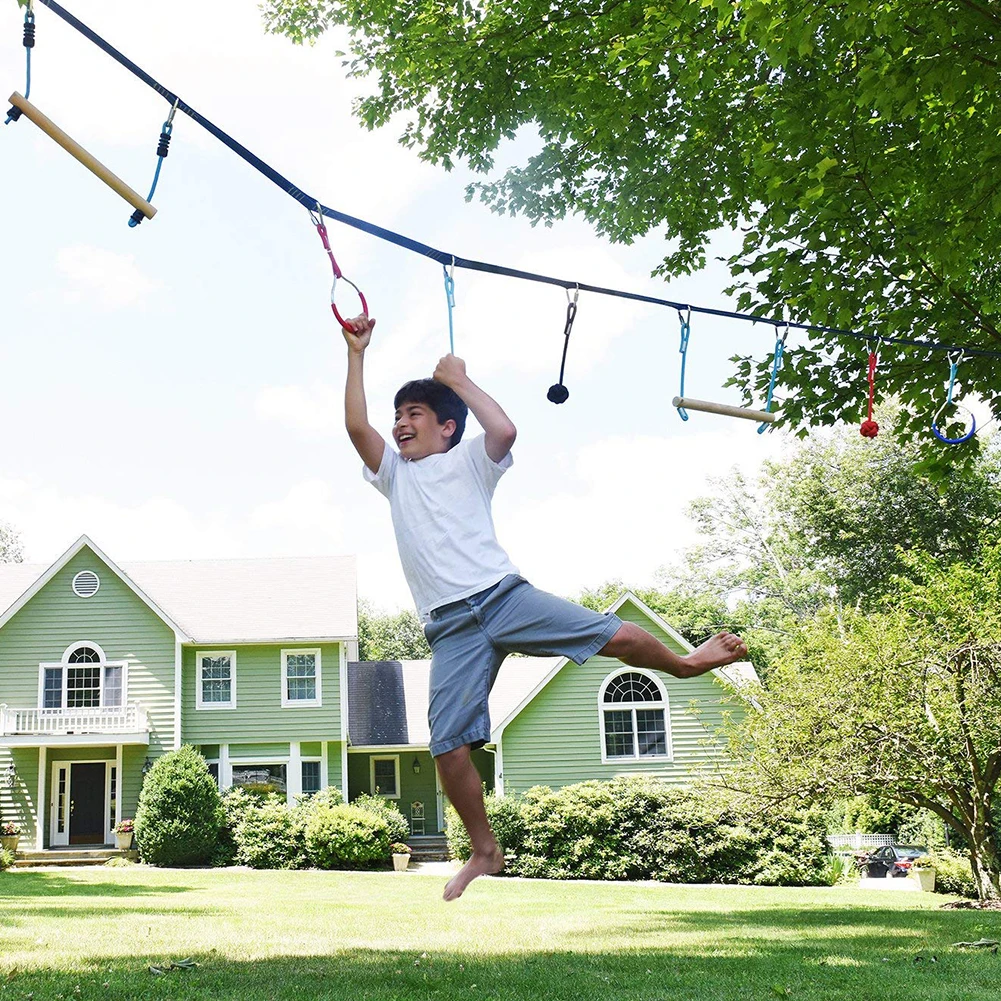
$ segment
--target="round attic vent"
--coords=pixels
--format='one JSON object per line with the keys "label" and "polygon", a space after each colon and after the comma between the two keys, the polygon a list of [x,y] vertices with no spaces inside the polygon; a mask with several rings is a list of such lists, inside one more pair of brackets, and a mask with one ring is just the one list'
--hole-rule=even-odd
{"label": "round attic vent", "polygon": [[75,594],[82,598],[87,598],[93,596],[98,590],[100,586],[100,580],[97,574],[90,570],[82,570],[75,575],[72,581],[72,589]]}

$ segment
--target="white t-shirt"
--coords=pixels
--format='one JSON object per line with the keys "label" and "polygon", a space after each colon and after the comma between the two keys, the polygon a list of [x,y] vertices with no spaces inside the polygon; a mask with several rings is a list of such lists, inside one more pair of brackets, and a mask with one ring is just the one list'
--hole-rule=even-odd
{"label": "white t-shirt", "polygon": [[497,464],[486,453],[484,434],[469,440],[464,440],[445,453],[436,453],[415,461],[404,460],[387,442],[378,473],[363,468],[364,477],[388,498],[403,570],[422,620],[426,620],[431,610],[493,586],[508,575],[519,573],[497,541],[491,513],[491,501],[497,482],[513,462],[510,452]]}

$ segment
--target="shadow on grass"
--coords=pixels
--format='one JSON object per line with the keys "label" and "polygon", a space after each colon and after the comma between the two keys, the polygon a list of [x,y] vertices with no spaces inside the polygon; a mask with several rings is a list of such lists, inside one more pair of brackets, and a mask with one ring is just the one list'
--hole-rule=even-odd
{"label": "shadow on grass", "polygon": [[862,962],[832,955],[825,964],[805,956],[795,943],[775,944],[771,948],[744,955],[697,954],[648,949],[607,952],[536,952],[491,956],[480,953],[434,953],[356,949],[313,955],[234,961],[209,952],[190,957],[199,965],[192,969],[170,969],[170,957],[92,958],[76,971],[48,970],[9,974],[5,986],[11,997],[49,998],[99,995],[102,999],[171,999],[175,1001],[219,1001],[300,1001],[304,998],[385,1001],[496,999],[503,1001],[600,999],[604,1001],[717,1001],[784,996],[813,1001],[954,1001],[994,1001],[1001,986],[1001,962],[994,956],[945,952],[934,962],[915,963],[912,957],[870,950]]}
{"label": "shadow on grass", "polygon": [[197,887],[176,885],[152,885],[112,882],[95,882],[70,878],[51,872],[36,872],[21,870],[0,877],[0,899],[22,899],[36,897],[46,898],[64,896],[140,897],[189,892]]}

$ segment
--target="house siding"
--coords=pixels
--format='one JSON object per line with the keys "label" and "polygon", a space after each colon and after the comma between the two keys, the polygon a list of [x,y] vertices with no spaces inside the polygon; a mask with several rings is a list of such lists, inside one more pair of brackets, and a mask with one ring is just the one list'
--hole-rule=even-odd
{"label": "house siding", "polygon": [[[404,751],[388,750],[384,752],[350,752],[348,756],[349,787],[349,798],[352,800],[361,794],[371,794],[371,757],[389,757],[398,756],[400,761],[400,797],[388,801],[396,806],[409,822],[412,814],[412,803],[419,802],[423,804],[425,818],[424,833],[430,835],[439,833],[437,818],[437,791],[434,762],[428,750],[416,748]],[[413,772],[413,763],[416,758],[421,768],[419,775]]]}
{"label": "house siding", "polygon": [[[173,747],[175,715],[174,692],[175,640],[173,631],[90,549],[84,546],[0,631],[0,702],[19,707],[39,707],[39,663],[60,661],[65,650],[73,643],[89,641],[99,644],[110,661],[128,661],[126,701],[140,701],[147,711],[150,727],[149,753],[156,756]],[[101,579],[100,589],[91,598],[81,599],[70,589],[73,576],[83,569],[95,570]]]}
{"label": "house siding", "polygon": [[[340,644],[321,644],[321,707],[281,707],[282,678],[281,650],[316,649],[317,643],[279,644],[237,646],[222,644],[186,645],[182,653],[182,738],[185,743],[254,745],[266,737],[269,742],[286,741],[284,756],[288,755],[287,741],[341,741]],[[236,709],[196,709],[196,653],[226,649],[236,650]]]}
{"label": "house siding", "polygon": [[[720,705],[727,690],[709,675],[683,680],[660,674],[668,694],[673,761],[644,761],[636,760],[602,763],[598,697],[601,684],[608,675],[625,667],[618,660],[595,656],[581,666],[568,663],[504,730],[502,738],[504,794],[519,794],[538,784],[556,788],[591,779],[609,779],[624,775],[648,775],[678,786],[690,782],[698,768],[711,760],[715,754],[705,743],[721,725],[725,708],[740,712],[739,707]],[[617,613],[624,620],[641,626],[679,654],[686,650],[634,606],[627,602]],[[691,711],[693,704],[698,706],[698,716]]]}
{"label": "house siding", "polygon": [[[37,816],[35,802],[37,798],[39,749],[35,747],[16,747],[12,748],[0,748],[0,819],[17,823],[22,832],[22,846],[35,843]],[[4,779],[13,764],[15,777],[12,787]]]}
{"label": "house siding", "polygon": [[[13,707],[39,707],[40,662],[58,663],[71,644],[89,641],[101,647],[109,661],[127,661],[125,702],[140,702],[146,710],[150,730],[148,746],[126,747],[120,789],[124,809],[134,810],[140,789],[142,764],[148,756],[155,758],[174,746],[175,727],[175,632],[101,559],[86,545],[0,629],[0,702]],[[0,782],[0,812],[23,826],[24,843],[34,843],[36,835],[39,748],[0,748],[0,773],[13,763],[16,775],[14,789]],[[46,819],[51,805],[51,763],[56,760],[115,759],[115,750],[102,746],[56,746],[47,748],[45,781]],[[70,585],[75,574],[84,569],[95,571],[101,580],[99,590],[88,599],[75,596]],[[48,842],[48,818],[43,842]]]}

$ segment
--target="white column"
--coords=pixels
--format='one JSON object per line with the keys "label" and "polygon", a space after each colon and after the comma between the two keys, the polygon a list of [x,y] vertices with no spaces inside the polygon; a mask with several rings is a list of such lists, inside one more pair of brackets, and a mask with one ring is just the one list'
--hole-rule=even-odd
{"label": "white column", "polygon": [[115,827],[122,819],[122,804],[124,784],[123,779],[123,744],[118,744],[116,748],[116,802],[114,822]]}
{"label": "white column", "polygon": [[181,746],[182,732],[182,648],[180,636],[175,633],[175,660],[174,683],[175,687],[174,698],[174,748],[178,750]]}
{"label": "white column", "polygon": [[329,783],[328,778],[328,742],[324,739],[321,743],[321,763],[320,788],[323,789],[327,787]]}
{"label": "white column", "polygon": [[232,786],[232,773],[229,756],[228,744],[219,744],[219,769],[220,789],[224,792]]}
{"label": "white column", "polygon": [[41,851],[44,846],[44,832],[46,813],[46,802],[45,791],[46,783],[47,749],[44,745],[39,750],[37,799],[36,804],[36,850]]}
{"label": "white column", "polygon": [[287,793],[287,803],[293,806],[302,795],[302,778],[300,742],[290,742],[289,758],[286,777]]}

